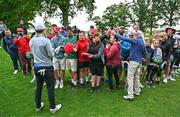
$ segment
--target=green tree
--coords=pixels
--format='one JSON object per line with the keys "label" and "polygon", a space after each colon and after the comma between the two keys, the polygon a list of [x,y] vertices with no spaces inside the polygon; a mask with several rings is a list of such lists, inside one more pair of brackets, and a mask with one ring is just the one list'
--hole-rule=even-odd
{"label": "green tree", "polygon": [[175,21],[178,21],[180,18],[180,0],[161,0],[160,5],[161,3],[161,8],[162,14],[161,12],[161,17],[164,21],[165,22],[161,25],[163,26],[167,26],[167,25],[171,26],[176,25],[177,22]]}
{"label": "green tree", "polygon": [[129,4],[129,11],[127,15],[130,19],[132,23],[138,23],[140,28],[142,31],[146,31],[148,28],[151,34],[153,29],[153,28],[157,28],[159,26],[158,21],[163,21],[165,22],[161,25],[163,26],[167,26],[168,25],[173,26],[171,25],[176,25],[177,22],[180,17],[180,0],[132,0],[134,1]]}
{"label": "green tree", "polygon": [[129,8],[130,13],[129,11],[127,14],[131,22],[132,23],[136,24],[137,22],[139,26],[142,31],[145,31],[147,27],[146,22],[147,24],[148,18],[148,13],[147,15],[148,11],[148,8],[150,4],[149,0],[132,0],[134,1],[128,4]]}
{"label": "green tree", "polygon": [[111,7],[107,7],[103,14],[102,18],[98,17],[100,16],[95,16],[93,19],[93,20],[96,24],[99,30],[103,30],[105,26],[116,27],[120,26],[124,26],[124,27],[128,25],[128,20],[126,15],[128,11],[126,10],[128,10],[125,5],[126,4],[120,3],[119,4],[115,4],[110,6]]}
{"label": "green tree", "polygon": [[158,28],[159,25],[158,22],[160,18],[161,12],[161,6],[160,2],[162,1],[159,0],[149,0],[149,4],[148,2],[149,6],[147,12],[147,20],[146,25],[147,29],[149,29],[151,35],[153,31],[153,28]]}
{"label": "green tree", "polygon": [[27,27],[28,25],[28,21],[29,21],[33,20],[37,13],[41,8],[41,1],[33,0],[0,0],[0,9],[1,13],[0,18],[2,20],[6,23],[7,27],[14,31],[15,31],[15,30],[19,24],[19,21],[22,20],[26,23]]}
{"label": "green tree", "polygon": [[94,4],[96,2],[93,0],[42,0],[42,4],[44,7],[42,11],[44,12],[47,17],[58,16],[60,16],[62,19],[63,25],[66,26],[69,24],[69,19],[70,21],[69,17],[69,15],[71,19],[72,18],[76,15],[78,11],[83,11],[84,9],[86,13],[89,14],[89,19],[91,19],[93,14],[93,12],[95,9],[96,8]]}

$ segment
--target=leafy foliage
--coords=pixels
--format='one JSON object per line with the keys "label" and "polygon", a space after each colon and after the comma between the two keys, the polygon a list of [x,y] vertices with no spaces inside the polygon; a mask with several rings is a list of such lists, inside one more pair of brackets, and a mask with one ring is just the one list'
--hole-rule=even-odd
{"label": "leafy foliage", "polygon": [[72,18],[76,15],[78,11],[83,11],[84,9],[86,13],[89,14],[89,18],[90,20],[93,14],[93,12],[95,9],[96,8],[94,4],[96,2],[93,0],[42,0],[42,3],[44,7],[42,11],[45,13],[46,17],[59,16],[60,16],[63,22],[63,25],[66,26],[69,24],[69,19],[70,21],[69,17],[69,15],[71,19]]}
{"label": "leafy foliage", "polygon": [[41,8],[41,2],[36,0],[0,0],[0,9],[1,13],[0,18],[2,20],[6,23],[7,27],[13,30],[15,30],[18,25],[19,25],[19,21],[22,20],[26,23],[27,23],[26,25],[28,26],[28,21],[29,21],[33,20],[37,13]]}
{"label": "leafy foliage", "polygon": [[105,10],[103,15],[101,19],[99,16],[95,16],[93,19],[96,24],[97,25],[99,30],[101,30],[106,26],[114,27],[123,26],[127,26],[128,24],[128,20],[126,15],[128,11],[127,7],[124,5],[126,4],[121,3],[112,5],[111,6],[106,8],[106,10]]}
{"label": "leafy foliage", "polygon": [[160,18],[164,19],[164,24],[163,22],[162,26],[170,25],[169,26],[177,25],[176,24],[180,18],[180,0],[161,0],[160,5],[161,3],[161,11],[162,11],[161,15],[162,17]]}

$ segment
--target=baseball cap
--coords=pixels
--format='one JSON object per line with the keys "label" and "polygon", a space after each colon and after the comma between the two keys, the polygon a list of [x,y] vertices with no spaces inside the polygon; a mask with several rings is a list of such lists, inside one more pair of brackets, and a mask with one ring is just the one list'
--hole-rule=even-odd
{"label": "baseball cap", "polygon": [[111,27],[107,26],[103,29],[105,30],[109,30],[110,28]]}
{"label": "baseball cap", "polygon": [[53,32],[60,32],[60,27],[54,27],[52,28]]}
{"label": "baseball cap", "polygon": [[17,28],[17,32],[24,32],[23,28]]}
{"label": "baseball cap", "polygon": [[46,29],[45,25],[42,23],[37,23],[35,26],[35,30],[42,30]]}

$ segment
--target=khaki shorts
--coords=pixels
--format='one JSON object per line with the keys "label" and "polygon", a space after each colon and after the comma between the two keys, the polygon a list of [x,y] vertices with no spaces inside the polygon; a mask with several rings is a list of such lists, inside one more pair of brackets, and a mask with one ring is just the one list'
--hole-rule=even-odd
{"label": "khaki shorts", "polygon": [[54,57],[53,60],[53,64],[54,70],[60,70],[58,69],[65,70],[66,64],[66,59],[65,58],[61,59],[58,59]]}
{"label": "khaki shorts", "polygon": [[77,59],[66,59],[66,70],[71,70],[72,72],[76,72],[77,70]]}

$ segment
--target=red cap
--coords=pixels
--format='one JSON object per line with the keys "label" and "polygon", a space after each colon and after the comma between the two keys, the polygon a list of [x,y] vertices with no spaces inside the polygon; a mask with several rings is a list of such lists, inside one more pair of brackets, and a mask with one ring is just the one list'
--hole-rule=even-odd
{"label": "red cap", "polygon": [[94,29],[90,30],[90,32],[93,36],[97,31],[97,29]]}
{"label": "red cap", "polygon": [[17,28],[17,32],[23,32],[25,31],[21,28]]}
{"label": "red cap", "polygon": [[52,30],[54,32],[60,32],[60,27],[53,27]]}
{"label": "red cap", "polygon": [[64,50],[66,53],[70,53],[73,52],[73,44],[69,42],[65,44],[67,45],[64,46]]}

